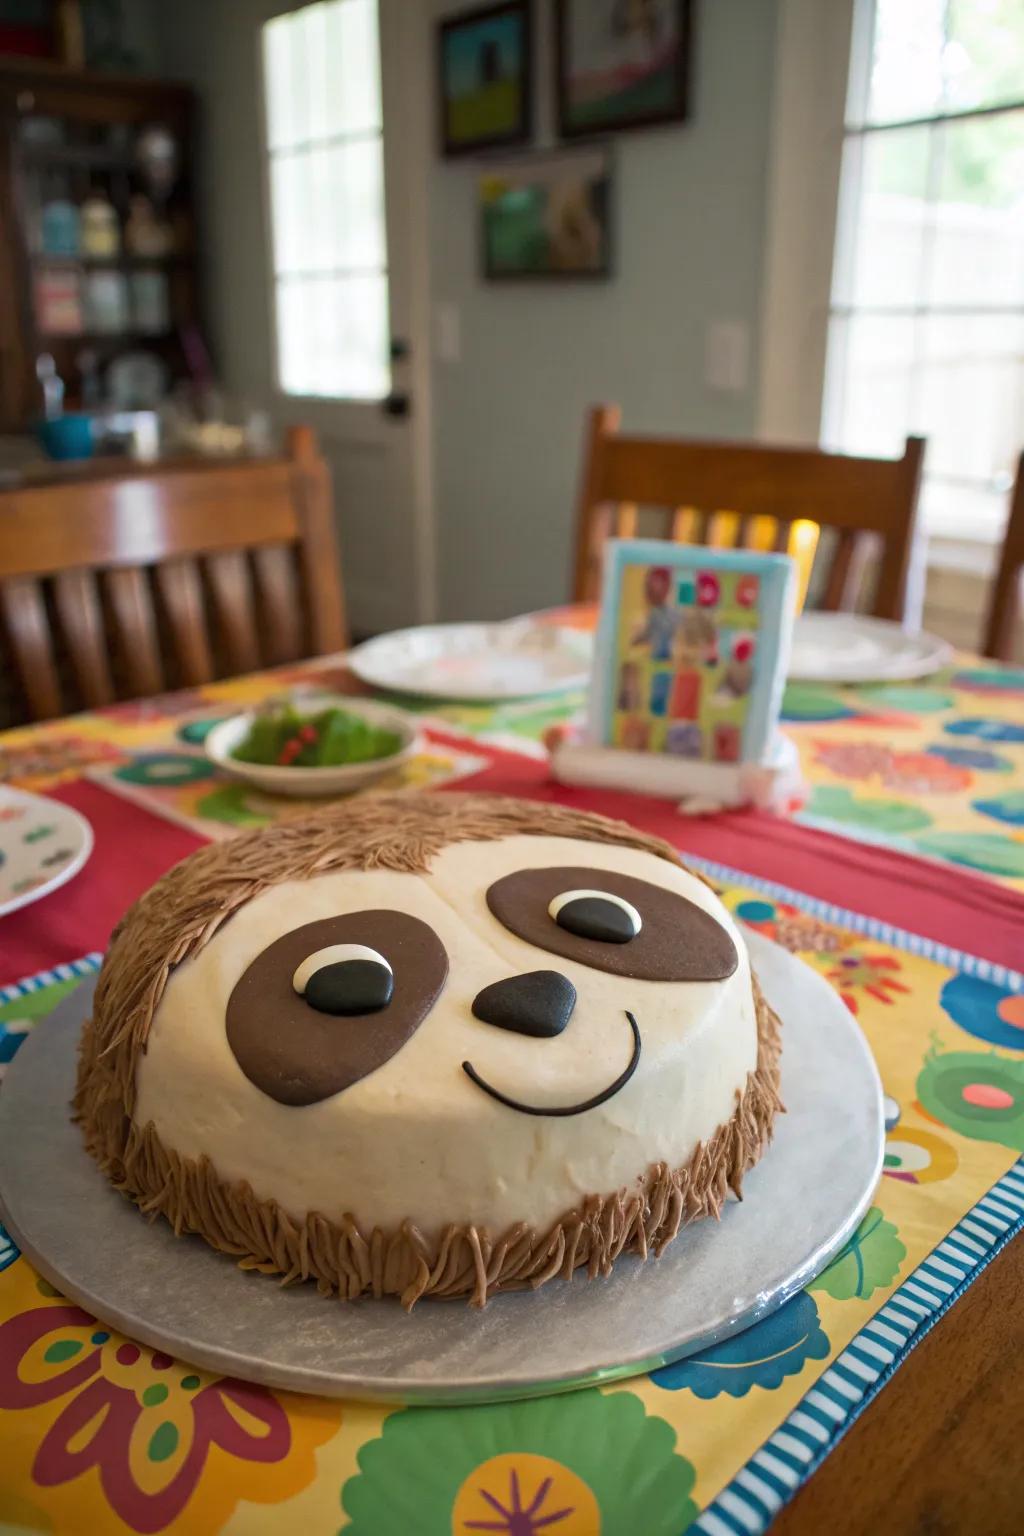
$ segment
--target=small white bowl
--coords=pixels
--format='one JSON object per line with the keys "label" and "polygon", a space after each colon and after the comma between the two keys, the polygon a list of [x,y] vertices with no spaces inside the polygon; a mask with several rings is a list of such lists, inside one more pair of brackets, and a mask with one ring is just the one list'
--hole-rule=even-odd
{"label": "small white bowl", "polygon": [[239,760],[232,755],[234,749],[245,738],[258,711],[249,711],[224,720],[209,732],[205,744],[207,756],[219,768],[252,784],[267,793],[306,798],[350,793],[382,778],[411,755],[416,747],[416,726],[407,714],[390,706],[358,698],[318,696],[294,700],[297,708],[307,708],[311,714],[330,707],[337,707],[398,735],[401,742],[399,749],[387,756],[357,763],[311,767],[256,764]]}

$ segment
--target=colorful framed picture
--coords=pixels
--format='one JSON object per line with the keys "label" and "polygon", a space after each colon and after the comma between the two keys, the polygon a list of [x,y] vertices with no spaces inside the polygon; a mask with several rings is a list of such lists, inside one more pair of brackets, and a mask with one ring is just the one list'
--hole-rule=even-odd
{"label": "colorful framed picture", "polygon": [[440,131],[441,152],[446,158],[472,154],[484,149],[526,143],[530,138],[532,114],[531,10],[529,0],[512,0],[445,19],[438,26]]}
{"label": "colorful framed picture", "polygon": [[556,0],[557,42],[557,113],[561,137],[590,135],[680,121],[687,117],[691,30],[691,0]]}
{"label": "colorful framed picture", "polygon": [[595,744],[709,763],[729,764],[764,762],[775,733],[788,659],[794,605],[795,575],[793,561],[786,555],[674,545],[654,540],[614,540],[608,542],[591,696],[590,740]]}
{"label": "colorful framed picture", "polygon": [[479,184],[482,274],[488,279],[559,278],[604,279],[611,271],[610,230],[611,167],[609,151],[603,146],[534,153],[521,159],[496,162],[481,173]]}

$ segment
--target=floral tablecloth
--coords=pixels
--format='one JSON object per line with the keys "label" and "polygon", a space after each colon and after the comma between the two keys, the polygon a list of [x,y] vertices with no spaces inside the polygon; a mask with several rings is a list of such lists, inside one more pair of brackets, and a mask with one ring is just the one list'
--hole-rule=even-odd
{"label": "floral tablecloth", "polygon": [[783,717],[787,731],[796,740],[812,793],[800,820],[980,872],[1024,889],[1024,671],[966,661],[923,682],[837,689],[791,684],[785,696]]}
{"label": "floral tablecloth", "polygon": [[[814,1283],[766,1321],[702,1354],[639,1379],[537,1401],[457,1409],[387,1408],[301,1397],[214,1376],[126,1339],[62,1298],[0,1236],[0,1528],[56,1532],[358,1533],[362,1536],[464,1536],[484,1530],[514,1536],[677,1536],[688,1527],[714,1535],[760,1532],[928,1329],[1024,1219],[1024,977],[1004,964],[943,945],[899,927],[703,859],[697,860],[738,916],[796,953],[833,984],[866,1033],[884,1079],[889,1127],[884,1176],[870,1211],[842,1253]],[[786,711],[814,789],[807,815],[870,836],[911,841],[917,851],[1024,883],[1024,678],[978,666],[908,690],[789,690]],[[17,783],[58,793],[109,797],[190,845],[282,814],[282,806],[218,779],[201,757],[202,734],[224,710],[310,673],[265,676],[0,737],[0,771]],[[536,766],[538,734],[579,704],[569,699],[550,705],[434,711],[406,782],[473,787],[495,746]],[[98,961],[101,939],[43,972],[0,988],[0,1064]],[[76,915],[74,882],[32,910],[39,925]]]}

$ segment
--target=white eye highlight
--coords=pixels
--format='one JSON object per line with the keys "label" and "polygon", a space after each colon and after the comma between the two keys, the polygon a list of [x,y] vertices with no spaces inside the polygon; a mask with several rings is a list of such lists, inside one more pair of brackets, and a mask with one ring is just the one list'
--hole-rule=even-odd
{"label": "white eye highlight", "polygon": [[383,966],[390,975],[393,969],[383,955],[370,947],[356,944],[337,944],[325,947],[315,952],[302,961],[293,974],[292,983],[296,992],[303,996],[312,976],[324,967],[354,960],[374,963]]}
{"label": "white eye highlight", "polygon": [[642,926],[641,916],[633,905],[618,895],[597,889],[575,889],[561,893],[553,898],[548,907],[549,916],[563,929],[583,938],[610,943],[627,943],[638,935]]}

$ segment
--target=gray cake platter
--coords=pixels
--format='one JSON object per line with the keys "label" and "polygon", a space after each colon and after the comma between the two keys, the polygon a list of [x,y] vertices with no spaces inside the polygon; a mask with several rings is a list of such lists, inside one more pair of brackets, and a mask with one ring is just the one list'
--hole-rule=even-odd
{"label": "gray cake platter", "polygon": [[484,1402],[549,1394],[644,1372],[694,1353],[765,1317],[814,1278],[846,1242],[869,1206],[882,1169],[884,1130],[881,1086],[870,1050],[854,1018],[821,976],[764,937],[750,932],[747,943],[766,994],[784,1021],[781,1089],[788,1112],[779,1118],[771,1149],[745,1179],[743,1203],[729,1201],[720,1222],[704,1221],[684,1230],[658,1261],[621,1260],[608,1279],[553,1281],[538,1291],[498,1295],[480,1312],[461,1301],[423,1301],[408,1316],[393,1298],[348,1304],[320,1296],[312,1283],[284,1288],[270,1278],[242,1270],[196,1237],[176,1238],[163,1220],[151,1224],[108,1185],[84,1150],[69,1114],[79,1031],[90,1007],[92,983],[85,983],[29,1035],[8,1071],[0,1098],[0,1212],[10,1233],[44,1278],[108,1326],[202,1368],[279,1388],[322,1395],[411,1403]]}

